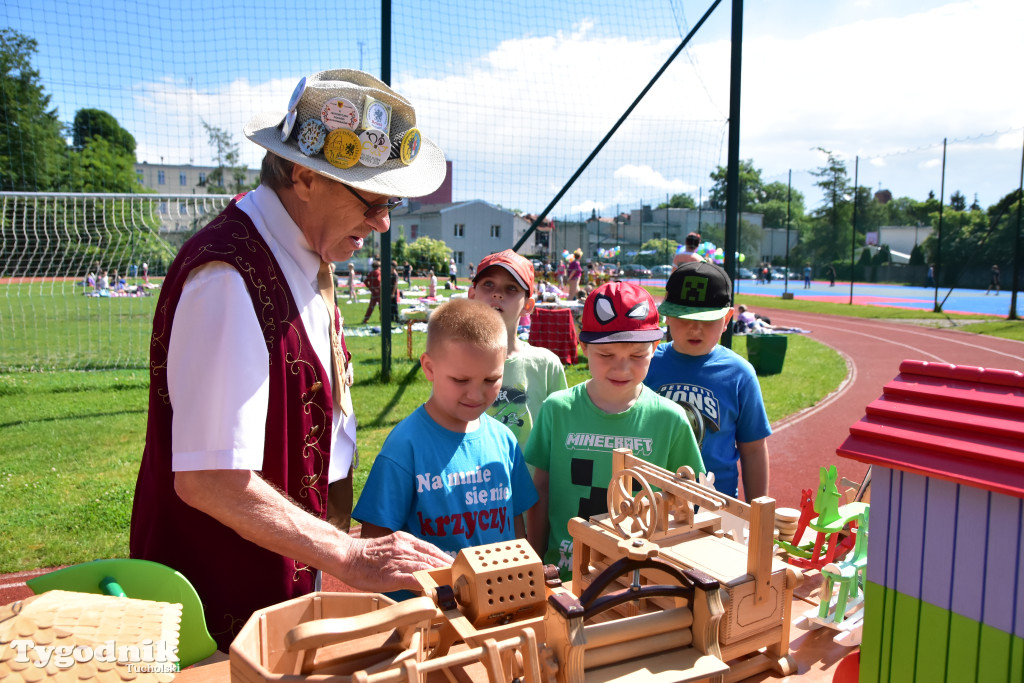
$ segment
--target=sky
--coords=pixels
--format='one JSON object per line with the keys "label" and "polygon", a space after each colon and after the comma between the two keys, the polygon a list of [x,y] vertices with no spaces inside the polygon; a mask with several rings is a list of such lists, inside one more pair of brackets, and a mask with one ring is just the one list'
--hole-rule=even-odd
{"label": "sky", "polygon": [[[842,159],[860,184],[920,200],[941,189],[943,140],[947,140],[945,197],[957,190],[987,207],[1018,186],[1024,142],[1024,91],[1020,87],[1024,2],[1009,0],[962,2],[891,0],[765,0],[744,3],[740,157],[753,160],[766,180],[786,182],[789,171],[809,210],[824,202],[811,173],[826,162],[825,148]],[[714,0],[557,3],[492,0],[407,1],[395,2],[392,85],[416,104],[421,129],[444,148],[455,167],[455,199],[479,199],[536,213],[547,205]],[[380,72],[377,4],[358,5],[330,18],[294,14],[280,2],[225,0],[216,4],[170,0],[55,2],[47,0],[6,0],[2,23],[34,37],[40,43],[34,64],[63,121],[69,122],[80,107],[110,110],[136,138],[138,161],[207,164],[213,161],[200,120],[236,133],[243,162],[255,167],[263,151],[241,138],[241,127],[254,112],[282,110],[298,77],[326,67],[347,66]],[[706,195],[709,170],[726,163],[730,57],[730,2],[722,2],[638,108],[553,211],[556,216],[592,211],[606,216],[680,192]]]}

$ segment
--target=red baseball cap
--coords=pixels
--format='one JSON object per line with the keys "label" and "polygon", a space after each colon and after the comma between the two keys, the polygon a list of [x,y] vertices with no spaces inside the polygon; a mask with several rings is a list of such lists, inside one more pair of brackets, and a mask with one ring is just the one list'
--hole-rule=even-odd
{"label": "red baseball cap", "polygon": [[495,266],[503,268],[511,274],[516,281],[526,292],[528,297],[533,296],[534,280],[534,271],[532,263],[527,259],[511,249],[507,249],[500,252],[488,255],[479,262],[476,275],[473,280],[474,285],[480,279],[486,269]]}
{"label": "red baseball cap", "polygon": [[586,343],[648,342],[660,341],[663,337],[659,322],[659,315],[653,299],[644,288],[628,282],[609,282],[593,290],[585,301],[582,322],[582,331],[579,336],[580,341]]}

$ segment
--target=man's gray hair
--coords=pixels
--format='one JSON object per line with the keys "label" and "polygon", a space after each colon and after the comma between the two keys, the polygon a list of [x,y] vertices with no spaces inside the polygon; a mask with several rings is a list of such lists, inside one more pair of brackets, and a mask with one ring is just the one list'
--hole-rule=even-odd
{"label": "man's gray hair", "polygon": [[285,159],[269,151],[268,150],[262,161],[260,183],[275,191],[286,189],[291,187],[293,183],[291,178],[295,163]]}

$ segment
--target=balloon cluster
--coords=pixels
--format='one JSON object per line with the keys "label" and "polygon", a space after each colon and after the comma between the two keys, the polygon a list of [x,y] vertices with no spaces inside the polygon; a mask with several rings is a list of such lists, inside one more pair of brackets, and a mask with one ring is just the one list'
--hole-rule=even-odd
{"label": "balloon cluster", "polygon": [[567,250],[563,250],[561,254],[561,258],[566,261],[567,261],[571,260],[572,256],[572,254]]}
{"label": "balloon cluster", "polygon": [[[724,250],[720,247],[716,247],[715,244],[709,241],[705,241],[699,245],[695,251],[701,257],[718,265],[724,265]],[[741,253],[736,253],[737,259],[740,263],[745,262],[745,255]],[[676,254],[683,252],[685,249],[684,245],[678,245]]]}
{"label": "balloon cluster", "polygon": [[604,249],[598,249],[598,254],[599,258],[606,259],[610,259],[615,258],[619,256],[621,250],[621,246],[617,246]]}

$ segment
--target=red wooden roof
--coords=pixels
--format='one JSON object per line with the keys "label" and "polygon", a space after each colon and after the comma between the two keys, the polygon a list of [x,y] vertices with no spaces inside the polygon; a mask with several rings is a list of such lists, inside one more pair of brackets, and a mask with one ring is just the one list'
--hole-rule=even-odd
{"label": "red wooden roof", "polygon": [[901,363],[899,375],[884,386],[882,396],[867,405],[865,417],[850,427],[850,435],[837,450],[838,454],[861,462],[948,480],[1024,499],[1024,372],[906,360]]}

